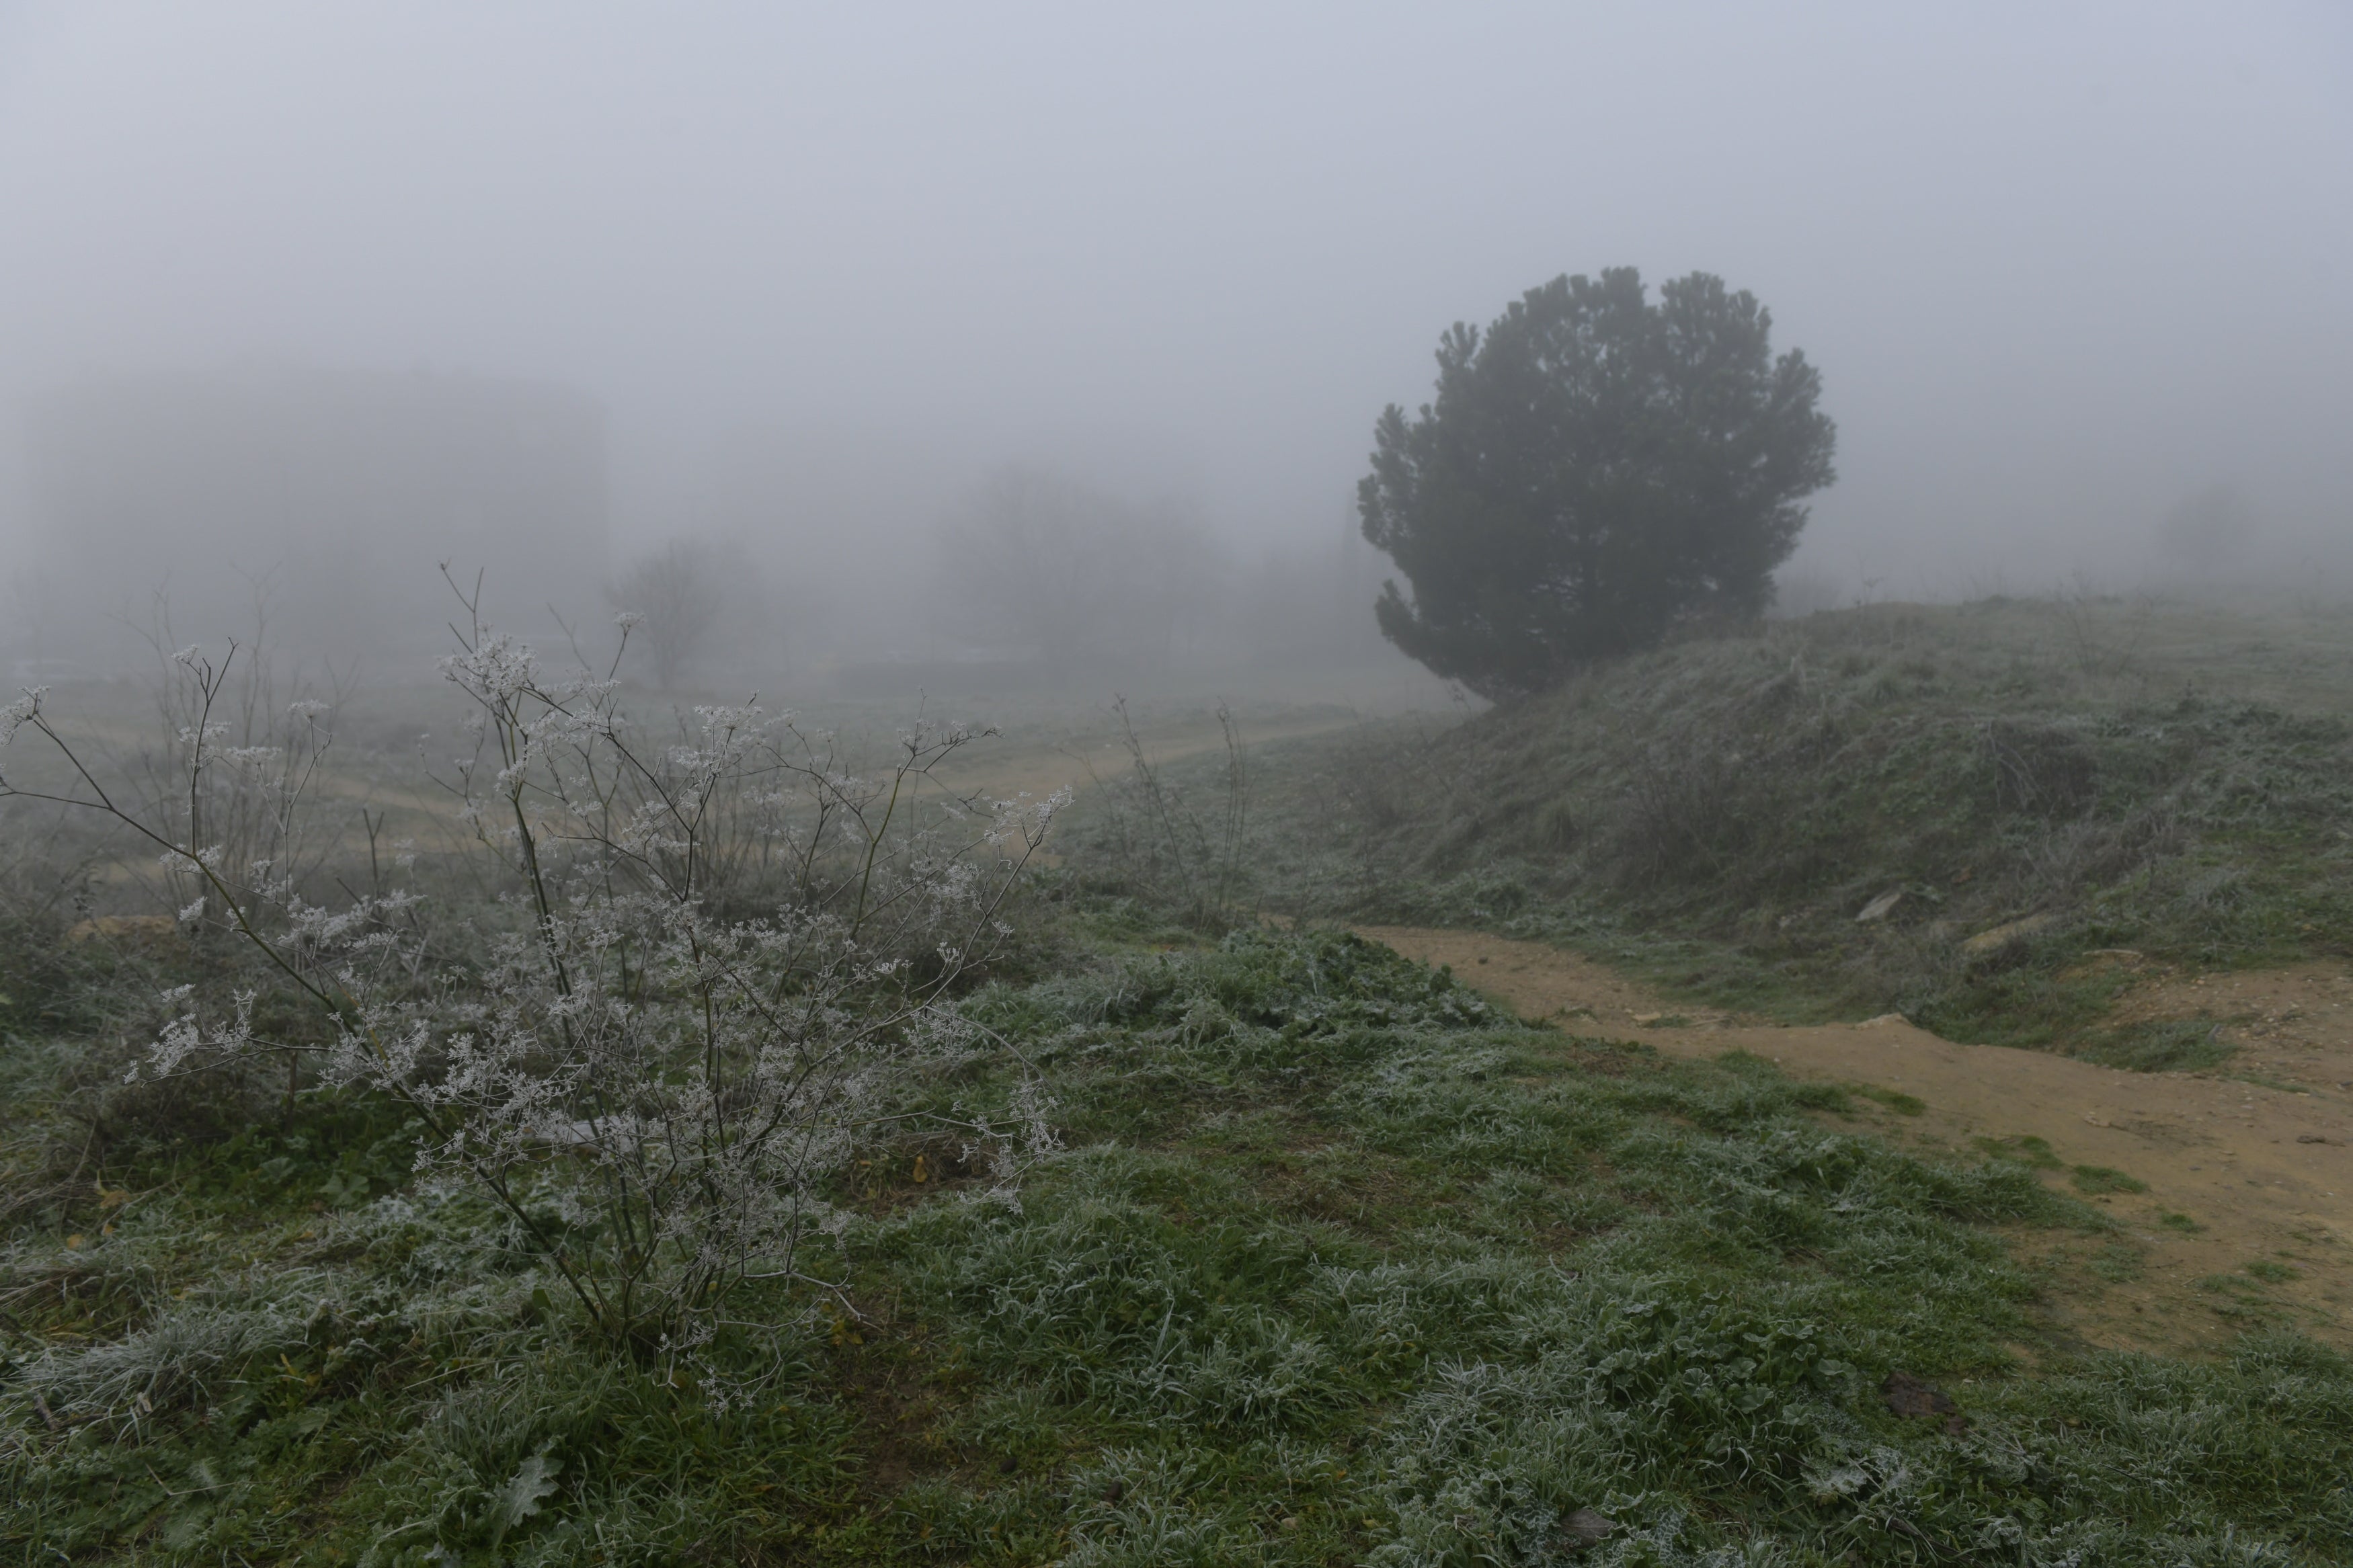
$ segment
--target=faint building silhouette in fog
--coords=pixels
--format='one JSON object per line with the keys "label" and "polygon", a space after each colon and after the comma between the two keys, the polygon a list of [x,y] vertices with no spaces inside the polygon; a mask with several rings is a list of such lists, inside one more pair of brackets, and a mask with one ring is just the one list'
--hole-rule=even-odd
{"label": "faint building silhouette in fog", "polygon": [[158,590],[167,594],[174,635],[188,639],[251,635],[257,591],[266,595],[272,640],[297,651],[369,658],[373,674],[404,675],[412,657],[445,648],[456,604],[437,568],[444,559],[467,584],[484,573],[486,612],[495,623],[543,635],[553,630],[550,605],[567,617],[600,622],[608,531],[605,416],[594,400],[557,386],[458,374],[308,370],[127,379],[82,384],[51,394],[31,408],[26,432],[26,489],[47,604],[41,653],[104,661],[123,646],[119,616],[142,625]]}

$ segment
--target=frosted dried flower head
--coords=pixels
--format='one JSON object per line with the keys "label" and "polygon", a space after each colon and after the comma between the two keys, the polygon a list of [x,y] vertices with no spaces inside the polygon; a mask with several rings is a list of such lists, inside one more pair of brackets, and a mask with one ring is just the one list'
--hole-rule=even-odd
{"label": "frosted dried flower head", "polygon": [[495,707],[507,707],[535,687],[537,677],[536,658],[531,648],[505,634],[487,634],[476,647],[458,655],[443,657],[438,662],[445,678],[476,699]]}
{"label": "frosted dried flower head", "polygon": [[172,1077],[200,1051],[209,1049],[232,1057],[247,1053],[254,1047],[251,1013],[257,994],[248,990],[234,994],[234,1019],[225,1026],[206,1027],[194,1009],[188,1005],[193,986],[180,986],[164,992],[159,1000],[179,1015],[168,1019],[142,1061],[134,1062],[123,1077],[126,1083],[137,1081],[143,1076],[158,1079]]}
{"label": "frosted dried flower head", "polygon": [[20,727],[38,716],[47,688],[26,688],[20,689],[20,695],[4,709],[0,709],[0,745],[7,744]]}

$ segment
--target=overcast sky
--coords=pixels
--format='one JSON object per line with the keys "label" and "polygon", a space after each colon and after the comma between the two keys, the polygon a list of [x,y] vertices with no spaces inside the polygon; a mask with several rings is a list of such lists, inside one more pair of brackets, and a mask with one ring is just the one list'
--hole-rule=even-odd
{"label": "overcast sky", "polygon": [[1801,564],[1926,591],[2041,586],[2148,530],[2187,491],[2229,479],[2254,496],[2274,541],[2353,533],[2353,6],[2316,4],[1915,5],[1079,5],[100,4],[0,7],[0,395],[97,372],[259,362],[439,367],[564,380],[598,394],[613,416],[623,529],[640,539],[691,517],[716,447],[749,427],[950,478],[1004,456],[1088,462],[1137,486],[1184,490],[1238,538],[1330,538],[1342,525],[1380,406],[1425,396],[1438,333],[1555,275],[1632,263],[1652,280],[1700,268],[1755,291],[1823,371],[1843,479],[1820,500]]}

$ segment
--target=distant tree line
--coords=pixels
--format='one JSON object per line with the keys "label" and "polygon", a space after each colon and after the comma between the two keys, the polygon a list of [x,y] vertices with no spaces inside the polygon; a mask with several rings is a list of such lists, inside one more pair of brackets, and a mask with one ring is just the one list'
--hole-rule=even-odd
{"label": "distant tree line", "polygon": [[1331,668],[1385,653],[1365,600],[1377,581],[1374,555],[1336,520],[1320,542],[1287,528],[1288,544],[1254,551],[1234,545],[1182,500],[1130,496],[1045,465],[1018,463],[986,474],[920,542],[920,557],[893,568],[890,600],[873,603],[874,585],[833,578],[801,583],[763,565],[762,538],[687,532],[627,559],[605,591],[611,610],[628,616],[643,668],[663,690],[695,689],[774,671],[804,689],[826,684],[828,668],[968,667],[976,679],[1131,679],[1166,671],[1228,669],[1255,665]]}
{"label": "distant tree line", "polygon": [[1378,640],[1362,608],[1371,561],[1337,530],[1321,545],[1286,528],[1291,545],[1249,552],[1226,540],[1180,500],[1126,498],[1052,469],[1027,465],[1002,468],[985,480],[939,533],[935,593],[943,627],[959,648],[974,656],[1029,662],[1049,670],[1121,671],[1265,664],[1338,663],[1378,650]]}

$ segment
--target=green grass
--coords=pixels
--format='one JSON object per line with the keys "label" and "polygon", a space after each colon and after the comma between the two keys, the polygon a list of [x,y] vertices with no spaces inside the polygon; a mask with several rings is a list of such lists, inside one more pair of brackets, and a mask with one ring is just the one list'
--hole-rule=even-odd
{"label": "green grass", "polygon": [[[1836,1126],[1847,1098],[1745,1057],[1698,1064],[1518,1024],[1447,978],[1344,935],[1245,931],[1211,949],[1093,960],[965,1003],[1049,1073],[1066,1147],[1006,1204],[952,1174],[912,1181],[917,1146],[844,1173],[849,1314],[781,1294],[750,1300],[697,1363],[639,1363],[593,1350],[497,1215],[461,1194],[414,1188],[395,1157],[405,1128],[361,1105],[311,1101],[229,1142],[152,1140],[137,1158],[21,1209],[0,1266],[8,1361],[0,1389],[0,1542],[25,1561],[459,1563],[1443,1563],[1556,1562],[1577,1509],[1616,1521],[1592,1563],[2029,1562],[2341,1562],[2352,1532],[2353,1363],[2297,1338],[2252,1336],[2212,1363],[2069,1354],[2042,1330],[2032,1277],[2010,1261],[2002,1232],[2100,1229],[2016,1156],[1937,1164]],[[1877,1385],[1895,1369],[1934,1379],[1962,1405],[1967,1431],[1889,1414]]]}
{"label": "green grass", "polygon": [[2014,1160],[2038,1170],[2056,1171],[2065,1168],[2046,1140],[2032,1134],[2005,1139],[1980,1136],[1973,1140],[1974,1145],[1989,1155]]}
{"label": "green grass", "polygon": [[[1263,748],[1254,762],[1255,866],[1271,905],[1299,915],[1481,929],[1559,942],[1631,970],[1669,993],[1799,1023],[1896,1011],[1954,1039],[2068,1050],[2140,1071],[2211,1068],[2226,1049],[2193,1024],[2108,1028],[2104,1016],[2134,972],[2114,949],[2186,965],[2228,967],[2342,953],[2353,921],[2353,843],[2337,826],[2353,816],[2353,615],[2284,609],[2270,619],[2187,605],[1994,601],[1954,607],[1881,605],[1673,645],[1604,667],[1561,689],[1433,732],[1409,721]],[[1858,924],[1856,914],[1883,893],[1903,893],[1883,919]],[[2010,939],[1968,948],[1971,937],[2013,928]]]}
{"label": "green grass", "polygon": [[2217,1067],[2229,1059],[2235,1048],[2220,1039],[2218,1026],[2197,1019],[2136,1023],[2116,1027],[2088,1030],[2073,1044],[2071,1054],[2106,1066],[2136,1071],[2197,1071]]}
{"label": "green grass", "polygon": [[2125,1173],[2110,1167],[2085,1164],[2073,1166],[2070,1179],[2078,1190],[2094,1194],[2133,1194],[2147,1191],[2147,1184]]}
{"label": "green grass", "polygon": [[2143,1258],[2138,1248],[2125,1243],[2112,1243],[2103,1247],[2087,1266],[2095,1276],[2111,1283],[2129,1283],[2140,1279],[2144,1271]]}

